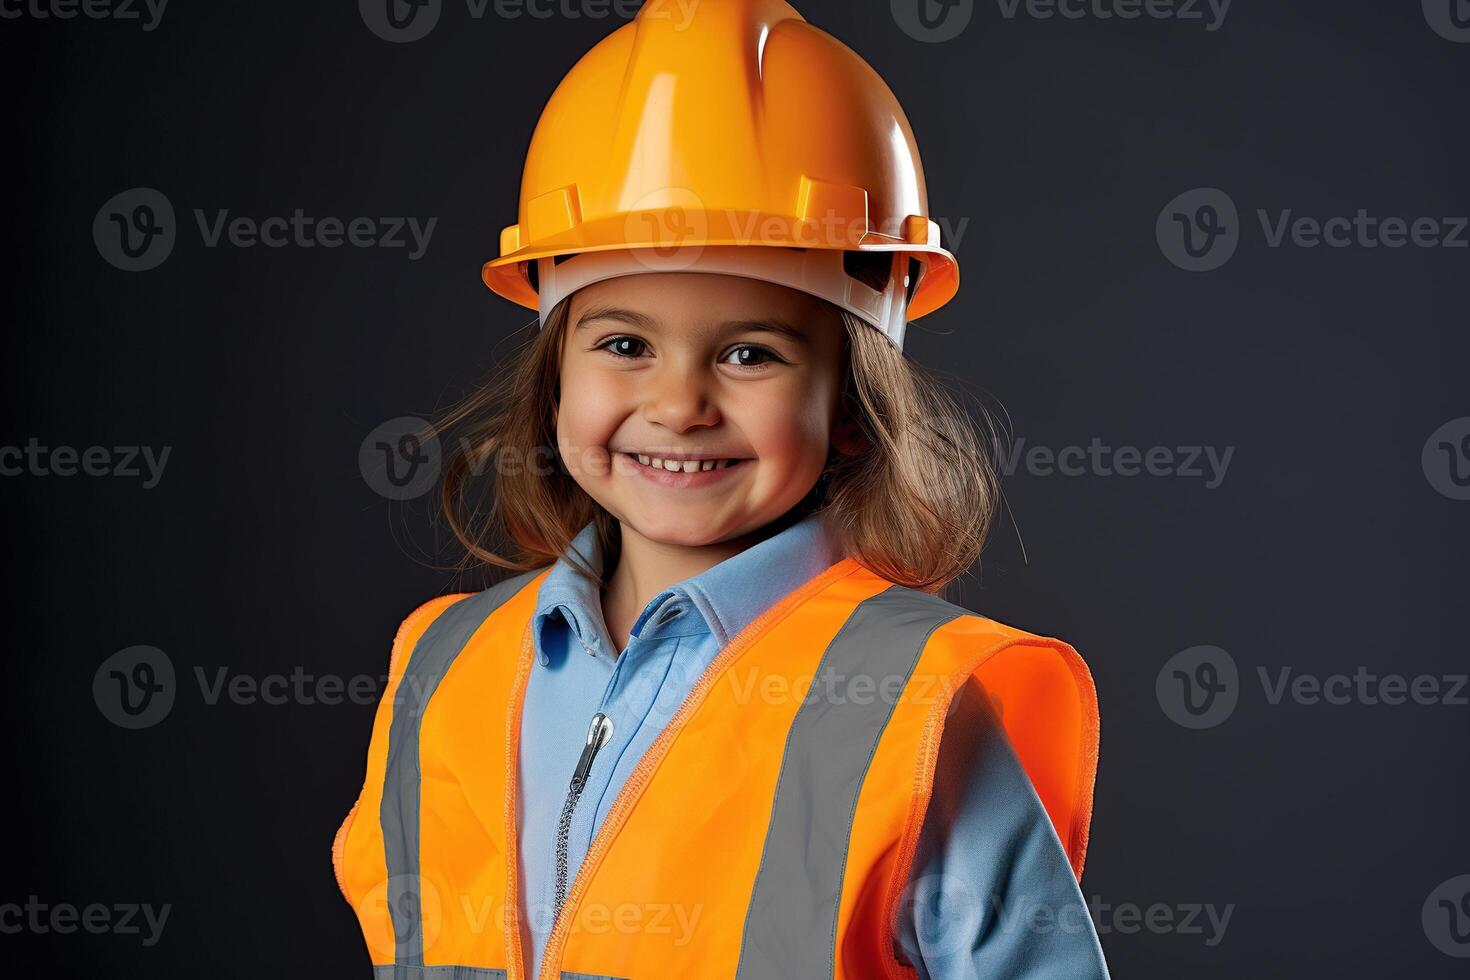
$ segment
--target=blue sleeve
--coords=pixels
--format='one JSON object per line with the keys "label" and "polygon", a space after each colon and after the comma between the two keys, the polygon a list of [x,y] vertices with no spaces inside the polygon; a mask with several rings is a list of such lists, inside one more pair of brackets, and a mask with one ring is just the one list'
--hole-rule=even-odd
{"label": "blue sleeve", "polygon": [[1098,937],[1071,866],[1049,818],[979,684],[971,679],[956,695],[938,750],[933,793],[916,848],[912,869],[895,924],[896,956],[914,966],[920,980],[1108,980],[1109,976]]}

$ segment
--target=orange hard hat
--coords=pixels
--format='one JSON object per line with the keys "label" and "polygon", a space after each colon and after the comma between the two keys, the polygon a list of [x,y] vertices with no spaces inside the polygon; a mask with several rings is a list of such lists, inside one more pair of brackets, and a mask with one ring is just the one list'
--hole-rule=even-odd
{"label": "orange hard hat", "polygon": [[[499,256],[484,265],[483,280],[495,293],[546,314],[547,276],[571,271],[574,255],[620,251],[667,260],[712,246],[751,246],[842,254],[857,303],[827,295],[888,334],[902,348],[902,325],[944,305],[958,289],[958,264],[940,242],[939,226],[929,217],[926,185],[916,142],[901,105],[877,73],[851,49],[808,22],[785,0],[647,0],[634,20],[616,30],[585,54],[558,86],[540,117],[525,160],[517,223],[501,231]],[[876,289],[897,301],[880,302],[857,292]],[[811,281],[830,283],[826,265]],[[682,267],[701,268],[693,259],[681,260]]]}

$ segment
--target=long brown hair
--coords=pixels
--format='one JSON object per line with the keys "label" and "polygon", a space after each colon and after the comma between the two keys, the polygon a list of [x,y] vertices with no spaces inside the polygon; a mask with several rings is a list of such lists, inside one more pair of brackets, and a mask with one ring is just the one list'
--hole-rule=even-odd
{"label": "long brown hair", "polygon": [[[999,494],[993,451],[995,434],[987,413],[974,420],[932,373],[895,348],[885,336],[845,311],[838,310],[845,328],[843,410],[856,421],[864,449],[852,456],[831,449],[823,474],[804,499],[780,521],[784,524],[820,511],[842,538],[844,552],[890,582],[938,594],[976,563],[992,524]],[[492,567],[518,572],[542,568],[560,558],[583,526],[594,522],[608,575],[620,550],[618,522],[580,488],[563,466],[558,453],[553,411],[559,399],[560,358],[571,298],[559,303],[540,330],[534,321],[524,329],[529,333],[486,383],[433,425],[438,437],[457,430],[456,449],[447,455],[441,492],[442,513],[464,552],[459,567],[463,572]],[[579,560],[575,566],[602,585],[606,580]]]}

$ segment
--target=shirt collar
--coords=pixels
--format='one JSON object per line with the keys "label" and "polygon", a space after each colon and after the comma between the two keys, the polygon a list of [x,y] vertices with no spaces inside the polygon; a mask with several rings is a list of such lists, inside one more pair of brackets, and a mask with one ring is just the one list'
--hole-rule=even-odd
{"label": "shirt collar", "polygon": [[613,649],[601,612],[600,587],[576,570],[570,562],[577,557],[595,572],[602,574],[603,556],[598,540],[595,523],[589,522],[575,537],[562,556],[552,567],[542,585],[533,617],[533,626],[538,642],[546,619],[559,612],[564,616],[573,633],[588,652],[612,657]]}
{"label": "shirt collar", "polygon": [[[721,648],[774,603],[843,558],[838,539],[821,513],[808,516],[777,533],[674,587],[683,590],[703,616]],[[640,622],[649,615],[647,609],[640,618]]]}
{"label": "shirt collar", "polygon": [[[673,595],[683,595],[699,612],[721,648],[770,606],[844,557],[838,538],[821,512],[808,516],[701,573],[673,585],[650,600],[631,629],[632,636],[640,636],[648,619]],[[589,567],[601,574],[604,557],[598,545],[595,524],[589,522],[576,536],[562,558],[552,567],[540,591],[533,621],[538,637],[544,620],[560,610],[584,649],[596,656],[614,659],[616,654],[602,616],[600,587],[574,570],[569,558],[580,554]]]}

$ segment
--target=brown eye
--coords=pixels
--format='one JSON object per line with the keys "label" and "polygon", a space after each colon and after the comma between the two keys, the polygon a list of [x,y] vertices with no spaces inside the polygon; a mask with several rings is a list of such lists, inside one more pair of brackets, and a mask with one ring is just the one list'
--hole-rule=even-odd
{"label": "brown eye", "polygon": [[[603,349],[617,357],[630,358],[636,358],[644,342],[636,338],[625,336],[617,336],[609,339],[598,345],[596,349]],[[629,349],[630,345],[633,349]]]}
{"label": "brown eye", "polygon": [[757,368],[772,362],[779,362],[780,358],[771,351],[765,348],[753,345],[741,345],[732,349],[730,356],[736,357],[735,366]]}

